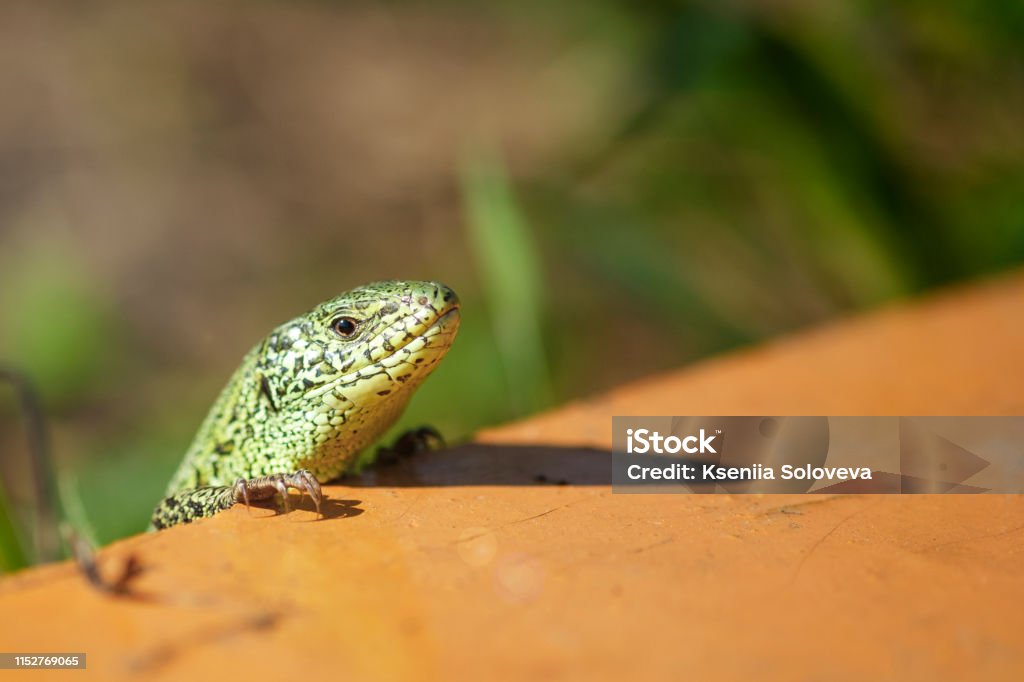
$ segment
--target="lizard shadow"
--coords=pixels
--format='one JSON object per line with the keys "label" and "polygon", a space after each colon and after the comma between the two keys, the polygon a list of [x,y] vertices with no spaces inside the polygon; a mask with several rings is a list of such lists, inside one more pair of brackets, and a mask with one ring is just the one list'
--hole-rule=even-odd
{"label": "lizard shadow", "polygon": [[321,509],[322,519],[349,518],[358,516],[366,512],[364,509],[358,507],[362,500],[348,499],[336,499],[328,497],[321,502]]}
{"label": "lizard shadow", "polygon": [[[348,518],[358,516],[366,512],[359,506],[363,501],[355,499],[338,499],[326,496],[321,502],[320,511],[320,517],[315,520]],[[313,511],[313,504],[305,494],[289,491],[289,511]],[[256,500],[249,502],[253,508],[272,510],[279,514],[284,514],[285,510],[277,497],[264,500]]]}
{"label": "lizard shadow", "polygon": [[569,485],[578,486],[611,486],[611,452],[594,448],[566,447],[546,445],[520,445],[469,443],[448,448],[411,455],[393,463],[371,466],[358,475],[341,479],[340,484],[352,487],[379,487],[522,486]]}

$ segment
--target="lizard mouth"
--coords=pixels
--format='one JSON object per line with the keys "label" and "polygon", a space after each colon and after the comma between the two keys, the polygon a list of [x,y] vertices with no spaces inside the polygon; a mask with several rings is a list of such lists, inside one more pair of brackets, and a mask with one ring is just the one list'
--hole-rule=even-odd
{"label": "lizard mouth", "polygon": [[453,325],[457,325],[460,321],[460,309],[457,304],[439,315],[428,327],[423,335],[427,335],[433,330],[438,329],[444,332]]}
{"label": "lizard mouth", "polygon": [[396,362],[401,363],[421,364],[426,358],[431,360],[430,365],[438,361],[443,357],[454,340],[461,321],[459,305],[454,304],[442,310],[427,327],[400,346],[396,346],[393,352],[373,364],[381,368],[391,368]]}
{"label": "lizard mouth", "polygon": [[436,353],[440,350],[442,354],[453,341],[461,320],[459,306],[453,306],[442,313],[419,334],[415,336],[392,353],[390,357],[403,354],[403,351],[414,356],[431,351]]}

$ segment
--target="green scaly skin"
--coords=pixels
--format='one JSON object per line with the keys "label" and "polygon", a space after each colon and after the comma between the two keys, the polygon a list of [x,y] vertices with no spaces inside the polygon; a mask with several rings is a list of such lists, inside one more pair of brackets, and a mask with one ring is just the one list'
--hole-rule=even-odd
{"label": "green scaly skin", "polygon": [[336,479],[349,470],[359,452],[377,440],[399,417],[413,393],[447,353],[460,323],[459,300],[451,289],[436,282],[386,281],[355,288],[274,329],[247,354],[210,411],[152,517],[152,527],[159,529],[212,515],[237,503],[274,496],[292,487],[310,494],[319,509],[320,483]]}

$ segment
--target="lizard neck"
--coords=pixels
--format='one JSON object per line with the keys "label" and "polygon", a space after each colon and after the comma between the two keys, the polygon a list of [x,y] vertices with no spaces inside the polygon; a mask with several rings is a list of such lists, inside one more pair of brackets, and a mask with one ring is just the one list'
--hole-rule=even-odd
{"label": "lizard neck", "polygon": [[207,485],[222,484],[223,475],[235,466],[221,466],[237,460],[246,441],[252,438],[251,432],[257,410],[260,384],[256,378],[259,355],[262,343],[248,352],[221,392],[202,423],[167,489],[168,496],[183,490]]}

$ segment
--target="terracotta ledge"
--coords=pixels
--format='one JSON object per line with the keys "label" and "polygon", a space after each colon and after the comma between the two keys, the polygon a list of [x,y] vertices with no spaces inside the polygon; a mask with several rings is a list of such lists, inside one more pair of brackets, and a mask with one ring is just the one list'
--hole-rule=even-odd
{"label": "terracotta ledge", "polygon": [[373,473],[349,486],[329,486],[328,518],[317,521],[308,510],[285,516],[237,507],[217,518],[116,543],[100,554],[107,567],[133,554],[144,566],[130,596],[113,598],[94,591],[66,564],[29,570],[0,582],[0,648],[6,651],[88,652],[88,672],[49,674],[110,680],[142,676],[166,679],[528,679],[562,677],[586,679],[1024,679],[1024,587],[1020,569],[1024,548],[1024,498],[1017,496],[620,496],[609,491],[605,459],[591,449],[609,447],[611,414],[1024,414],[1024,276],[1018,275],[838,324],[641,383],[481,435],[478,442]]}

